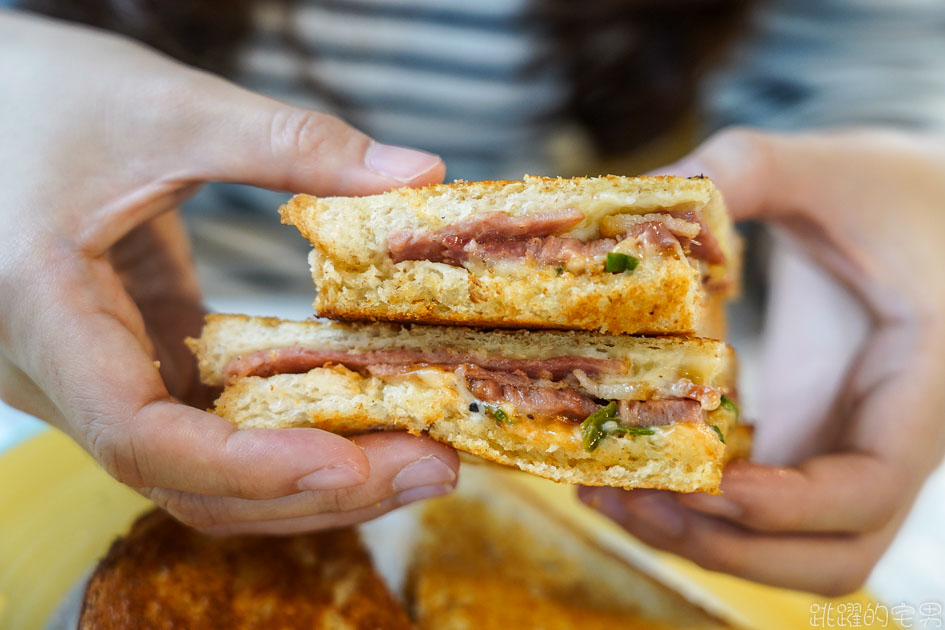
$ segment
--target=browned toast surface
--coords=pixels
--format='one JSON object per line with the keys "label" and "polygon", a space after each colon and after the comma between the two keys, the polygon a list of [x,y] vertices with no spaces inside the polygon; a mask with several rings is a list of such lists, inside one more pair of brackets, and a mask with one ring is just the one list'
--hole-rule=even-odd
{"label": "browned toast surface", "polygon": [[429,503],[422,514],[422,536],[414,552],[407,593],[413,617],[420,630],[506,630],[624,630],[686,628],[693,630],[714,630],[730,627],[673,591],[610,554],[582,532],[572,528],[508,488],[496,489],[481,488],[485,496],[459,494]]}
{"label": "browned toast surface", "polygon": [[94,573],[88,586],[79,625],[80,630],[158,629],[215,630],[319,629],[334,630],[410,629],[406,615],[375,571],[356,531],[350,528],[288,537],[254,537],[210,538],[182,525],[161,511],[149,512],[137,520],[127,536],[115,542]]}

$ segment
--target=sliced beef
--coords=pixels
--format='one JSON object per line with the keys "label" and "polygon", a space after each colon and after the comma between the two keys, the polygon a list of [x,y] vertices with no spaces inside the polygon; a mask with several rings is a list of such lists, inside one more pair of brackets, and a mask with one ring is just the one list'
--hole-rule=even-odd
{"label": "sliced beef", "polygon": [[700,259],[710,264],[721,264],[725,263],[725,257],[716,239],[704,221],[701,214],[693,210],[688,210],[668,213],[672,216],[690,222],[699,223],[700,231],[694,239],[689,239],[681,236],[680,242],[683,247],[687,246],[691,255],[695,258]]}
{"label": "sliced beef", "polygon": [[564,417],[578,421],[582,421],[600,407],[595,401],[572,388],[549,381],[535,381],[522,372],[498,372],[484,369],[474,365],[462,366],[461,374],[467,379],[467,387],[474,397],[485,402],[508,403],[520,414],[531,414],[542,417]]}
{"label": "sliced beef", "polygon": [[387,246],[392,260],[396,263],[409,260],[426,260],[459,266],[469,258],[465,248],[472,240],[481,244],[491,242],[525,241],[532,238],[546,236],[567,230],[578,224],[584,217],[583,213],[573,208],[523,216],[513,217],[500,212],[485,213],[474,219],[447,226],[435,231],[425,230],[400,230],[389,234]]}
{"label": "sliced beef", "polygon": [[[433,367],[456,372],[464,380],[471,394],[483,402],[507,403],[521,415],[531,414],[538,418],[562,417],[581,422],[601,406],[594,398],[582,392],[574,378],[568,378],[576,369],[584,374],[625,373],[628,366],[622,361],[574,356],[564,356],[545,359],[512,359],[500,357],[483,357],[444,350],[436,351],[393,350],[352,353],[335,350],[319,350],[295,346],[261,351],[236,357],[226,366],[225,375],[227,384],[240,377],[255,376],[267,377],[284,373],[301,373],[330,364],[340,365],[381,378],[402,376],[419,369]],[[686,378],[662,394],[694,399],[663,399],[643,401],[621,400],[617,409],[622,423],[634,426],[658,426],[679,422],[703,422],[702,407],[720,394],[714,389],[695,385]]]}
{"label": "sliced beef", "polygon": [[682,378],[659,390],[659,396],[667,398],[684,398],[698,401],[703,409],[710,410],[716,409],[720,405],[722,392],[719,389],[702,385],[698,385],[688,378]]}
{"label": "sliced beef", "polygon": [[293,374],[304,373],[316,367],[320,367],[330,363],[345,365],[350,368],[363,368],[370,364],[357,356],[342,351],[316,350],[295,346],[256,351],[246,355],[240,355],[230,360],[224,370],[224,380],[227,385],[239,378],[250,376],[268,377],[284,373]]}
{"label": "sliced beef", "polygon": [[577,369],[593,374],[626,372],[628,366],[622,361],[590,357],[572,356],[562,356],[543,359],[521,359],[501,357],[482,357],[468,353],[460,353],[447,350],[427,351],[401,350],[375,351],[358,353],[335,350],[322,350],[295,346],[254,352],[233,358],[224,370],[227,384],[237,378],[248,376],[268,377],[279,373],[302,373],[327,364],[339,364],[354,370],[365,370],[370,366],[378,365],[409,366],[418,364],[454,367],[465,364],[474,364],[493,371],[512,372],[520,371],[531,378],[559,380]]}
{"label": "sliced beef", "polygon": [[[604,236],[618,236],[624,234],[635,236],[642,236],[649,242],[665,250],[675,247],[674,240],[678,242],[689,255],[711,264],[724,264],[725,258],[718,243],[705,222],[699,205],[693,204],[682,204],[674,207],[664,208],[658,212],[643,214],[617,214],[604,218],[601,223],[601,231]],[[645,223],[647,227],[638,227]],[[658,222],[659,226],[651,225]]]}
{"label": "sliced beef", "polygon": [[530,242],[528,256],[540,263],[547,264],[567,264],[576,258],[603,257],[617,246],[617,240],[607,238],[584,242],[575,239],[550,236],[539,242]]}
{"label": "sliced beef", "polygon": [[621,237],[640,224],[647,223],[659,223],[675,236],[693,238],[697,236],[700,230],[700,223],[664,212],[654,213],[637,214],[625,213],[610,215],[601,219],[600,224],[600,234],[604,237]]}
{"label": "sliced beef", "polygon": [[479,217],[435,230],[398,230],[388,237],[389,254],[394,263],[410,260],[427,260],[461,267],[471,259],[491,263],[507,260],[531,260],[541,265],[586,265],[587,260],[603,256],[617,245],[616,237],[635,237],[645,245],[661,251],[670,251],[680,246],[692,257],[713,264],[724,264],[725,257],[699,212],[690,205],[642,215],[629,213],[613,215],[602,220],[601,228],[604,238],[587,241],[555,235],[576,226],[584,217],[583,213],[573,208],[519,217],[512,217],[500,212],[485,213]]}
{"label": "sliced beef", "polygon": [[660,251],[671,251],[681,244],[678,238],[663,222],[652,221],[637,224],[631,227],[626,236],[635,238],[646,247],[650,247]]}
{"label": "sliced beef", "polygon": [[[507,241],[486,241],[482,242],[472,241],[466,244],[462,251],[463,263],[471,258],[487,262],[494,262],[506,260],[524,259],[528,251],[530,241],[518,240],[509,240]],[[539,241],[543,239],[536,238],[530,240]]]}
{"label": "sliced beef", "polygon": [[648,427],[669,425],[678,422],[689,422],[698,423],[705,422],[701,406],[696,400],[649,400],[647,401],[620,401],[618,405],[618,413],[622,424],[630,426]]}
{"label": "sliced beef", "polygon": [[506,260],[527,259],[542,265],[567,265],[575,261],[580,261],[593,257],[602,257],[616,246],[617,241],[613,239],[601,239],[585,242],[572,238],[548,236],[541,238],[533,238],[526,241],[490,241],[482,242],[472,241],[463,248],[467,258],[474,258],[490,263]]}
{"label": "sliced beef", "polygon": [[[674,231],[664,222],[653,221],[636,224],[628,230],[628,235],[635,237],[645,244],[662,251],[668,251],[673,249],[678,245],[693,258],[705,261],[710,264],[723,264],[726,260],[717,241],[699,218],[700,231],[695,238],[690,238]],[[686,214],[695,214],[690,211]]]}

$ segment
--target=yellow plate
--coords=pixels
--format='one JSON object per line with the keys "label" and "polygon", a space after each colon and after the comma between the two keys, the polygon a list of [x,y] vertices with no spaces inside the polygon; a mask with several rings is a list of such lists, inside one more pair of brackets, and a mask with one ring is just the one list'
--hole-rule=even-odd
{"label": "yellow plate", "polygon": [[0,455],[0,628],[7,630],[40,630],[67,592],[105,552],[112,539],[127,528],[134,517],[151,505],[147,500],[110,478],[95,461],[63,434],[56,431],[47,431]]}
{"label": "yellow plate", "polygon": [[[48,431],[0,455],[0,628],[7,630],[40,630],[68,591],[105,551],[113,538],[127,529],[134,517],[150,506],[149,502],[110,478],[86,453],[58,431]],[[794,630],[810,627],[811,606],[832,603],[835,616],[839,604],[858,604],[863,608],[876,604],[864,593],[833,600],[766,587],[702,570],[678,558],[652,553],[663,576],[672,575],[704,593],[717,602],[716,609],[731,612],[732,621],[763,630]],[[562,505],[567,488],[542,484],[541,493],[557,493],[555,503]],[[894,627],[891,621],[885,625],[856,625],[860,628]],[[623,544],[641,546],[624,536]]]}
{"label": "yellow plate", "polygon": [[828,598],[808,593],[766,586],[721,573],[705,570],[690,561],[671,554],[657,551],[629,536],[613,522],[594,511],[585,508],[577,499],[571,488],[529,475],[517,475],[514,481],[528,488],[545,503],[546,508],[557,511],[560,517],[593,535],[596,540],[613,550],[618,555],[684,595],[689,599],[737,627],[764,630],[797,630],[807,628],[900,628],[891,618],[890,609],[882,605],[862,590],[841,598]]}

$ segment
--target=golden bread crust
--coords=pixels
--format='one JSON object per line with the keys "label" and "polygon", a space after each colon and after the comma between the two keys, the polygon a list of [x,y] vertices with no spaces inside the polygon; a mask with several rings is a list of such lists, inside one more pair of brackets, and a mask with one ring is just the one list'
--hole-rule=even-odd
{"label": "golden bread crust", "polygon": [[351,320],[416,322],[484,327],[539,328],[599,331],[617,334],[694,334],[704,332],[703,323],[706,317],[705,294],[697,272],[684,260],[671,257],[644,260],[633,274],[556,275],[552,268],[534,268],[522,265],[472,274],[464,269],[426,261],[410,261],[398,264],[386,275],[378,274],[375,268],[359,271],[339,270],[315,248],[309,256],[314,280],[319,289],[313,304],[320,316]]}
{"label": "golden bread crust", "polygon": [[618,630],[677,628],[716,629],[728,626],[633,567],[622,562],[585,533],[534,503],[528,495],[515,492],[514,484],[491,487],[500,480],[483,476],[490,486],[469,492],[462,489],[457,494],[428,503],[422,512],[422,534],[416,546],[407,580],[407,599],[419,630],[504,630],[511,627],[521,630]]}
{"label": "golden bread crust", "polygon": [[296,628],[408,630],[411,626],[406,615],[377,575],[356,531],[350,528],[286,537],[252,537],[210,538],[185,527],[161,511],[151,511],[137,520],[126,537],[115,541],[89,581],[79,623],[79,630],[175,629],[188,630],[256,630]]}

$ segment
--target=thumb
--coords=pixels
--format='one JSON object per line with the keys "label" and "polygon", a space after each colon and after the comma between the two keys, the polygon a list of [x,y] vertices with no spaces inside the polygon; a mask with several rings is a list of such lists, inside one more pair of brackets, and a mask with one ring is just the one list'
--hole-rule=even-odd
{"label": "thumb", "polygon": [[297,108],[237,87],[221,79],[203,77],[199,84],[202,94],[188,101],[196,104],[191,130],[196,130],[186,141],[190,162],[197,165],[198,172],[189,174],[193,179],[244,183],[272,189],[323,195],[360,195],[378,193],[398,187],[432,184],[442,181],[446,168],[438,156],[407,148],[379,143],[334,116],[313,110]]}
{"label": "thumb", "polygon": [[731,215],[734,220],[772,218],[783,210],[781,191],[786,184],[786,175],[780,165],[778,157],[785,147],[786,139],[776,135],[738,128],[722,130],[714,135],[691,153],[677,162],[655,170],[653,174],[690,177],[704,175],[712,179],[721,192]]}

